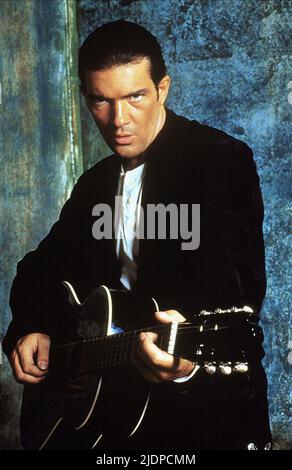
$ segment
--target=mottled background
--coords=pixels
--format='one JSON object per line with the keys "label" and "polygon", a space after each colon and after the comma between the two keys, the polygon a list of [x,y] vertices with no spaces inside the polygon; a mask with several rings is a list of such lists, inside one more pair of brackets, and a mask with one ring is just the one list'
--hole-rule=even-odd
{"label": "mottled background", "polygon": [[[291,377],[292,361],[292,339],[290,306],[291,276],[291,236],[291,156],[292,88],[290,100],[288,85],[292,78],[292,0],[117,0],[107,1],[85,0],[1,0],[0,5],[0,198],[1,233],[0,296],[1,307],[0,332],[2,338],[10,319],[8,296],[17,261],[44,236],[57,216],[78,175],[97,160],[109,153],[79,97],[76,75],[76,54],[78,45],[91,30],[104,22],[121,18],[138,22],[153,32],[163,46],[164,54],[173,83],[168,104],[174,111],[221,129],[245,141],[252,147],[260,176],[265,205],[264,231],[266,246],[268,289],[262,312],[262,324],[265,334],[266,357],[264,361],[268,376],[270,412],[275,449],[292,449]],[[19,449],[18,421],[21,386],[14,384],[6,359],[2,354],[0,405],[0,449]]]}

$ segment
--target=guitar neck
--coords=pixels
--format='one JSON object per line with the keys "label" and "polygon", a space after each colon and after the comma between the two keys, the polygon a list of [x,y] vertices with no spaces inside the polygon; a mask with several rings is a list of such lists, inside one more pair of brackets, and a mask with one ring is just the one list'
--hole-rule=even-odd
{"label": "guitar neck", "polygon": [[158,345],[162,350],[168,350],[169,342],[171,334],[172,324],[129,331],[108,336],[89,338],[78,341],[54,347],[51,353],[50,362],[53,366],[62,367],[61,364],[70,368],[74,375],[78,375],[87,374],[99,370],[111,367],[125,365],[131,362],[134,348],[142,331],[149,331],[159,334]]}
{"label": "guitar neck", "polygon": [[263,338],[262,330],[255,322],[255,316],[242,314],[230,315],[219,314],[221,315],[208,315],[198,316],[193,322],[173,323],[119,333],[108,336],[99,336],[81,340],[52,348],[50,363],[62,370],[69,370],[71,375],[76,376],[89,373],[111,367],[125,365],[131,362],[135,346],[142,331],[150,331],[159,335],[156,343],[159,348],[171,354],[184,357],[202,365],[206,362],[218,363],[220,361],[225,363],[238,361],[249,362],[263,358],[261,345]]}

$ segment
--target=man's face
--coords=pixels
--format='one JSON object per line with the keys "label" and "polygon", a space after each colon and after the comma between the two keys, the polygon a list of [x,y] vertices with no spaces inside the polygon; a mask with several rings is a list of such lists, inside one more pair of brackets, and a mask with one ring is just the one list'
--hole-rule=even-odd
{"label": "man's face", "polygon": [[147,148],[160,130],[163,125],[165,116],[165,110],[163,105],[167,95],[170,80],[167,75],[163,78],[156,89],[150,75],[150,63],[146,57],[124,65],[116,66],[101,71],[85,71],[85,79],[86,89],[84,94],[90,111],[104,139],[113,152],[126,159],[134,158],[142,154]]}

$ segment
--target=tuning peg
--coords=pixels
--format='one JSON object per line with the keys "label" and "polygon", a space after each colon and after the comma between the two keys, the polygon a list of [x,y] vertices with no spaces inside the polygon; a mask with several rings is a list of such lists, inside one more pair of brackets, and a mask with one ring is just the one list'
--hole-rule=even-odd
{"label": "tuning peg", "polygon": [[230,362],[226,363],[220,363],[219,366],[219,370],[225,375],[230,375],[232,372],[232,367]]}
{"label": "tuning peg", "polygon": [[215,363],[210,362],[206,362],[204,365],[204,367],[207,373],[212,374],[214,374],[215,373],[217,368]]}
{"label": "tuning peg", "polygon": [[246,363],[236,362],[234,365],[233,370],[234,372],[245,373],[248,371],[248,363]]}
{"label": "tuning peg", "polygon": [[196,356],[199,356],[203,354],[202,350],[199,348],[197,348],[195,352]]}

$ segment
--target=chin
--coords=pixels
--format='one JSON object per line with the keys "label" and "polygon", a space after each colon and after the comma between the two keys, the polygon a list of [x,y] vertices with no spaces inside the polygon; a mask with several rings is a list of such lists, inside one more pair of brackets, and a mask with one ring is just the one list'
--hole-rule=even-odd
{"label": "chin", "polygon": [[130,159],[138,156],[141,152],[140,152],[133,148],[124,147],[118,146],[119,147],[115,147],[113,150],[116,154],[123,158]]}

